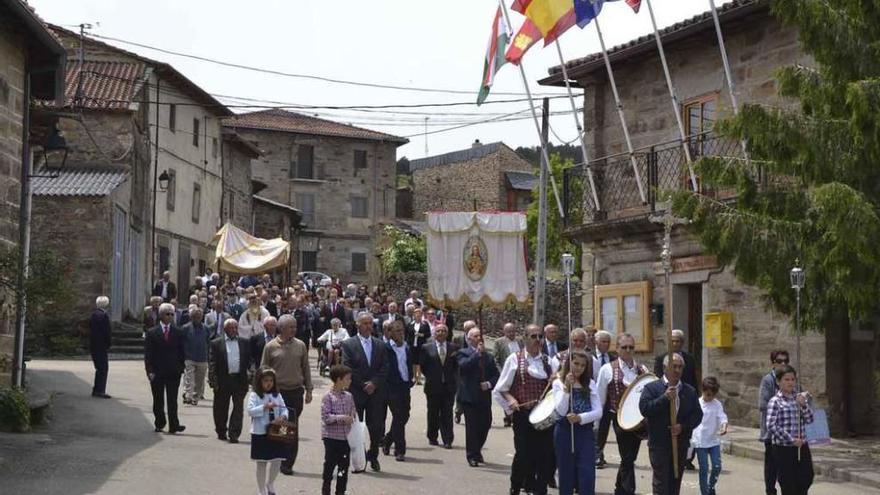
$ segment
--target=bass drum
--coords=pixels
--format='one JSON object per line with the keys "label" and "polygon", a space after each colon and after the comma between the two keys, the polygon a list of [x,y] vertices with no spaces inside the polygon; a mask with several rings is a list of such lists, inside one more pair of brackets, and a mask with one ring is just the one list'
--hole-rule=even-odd
{"label": "bass drum", "polygon": [[552,389],[545,396],[532,410],[529,415],[529,421],[536,430],[543,431],[553,426],[559,418],[559,416],[555,409]]}
{"label": "bass drum", "polygon": [[639,409],[639,403],[644,387],[648,384],[659,379],[653,374],[646,373],[641,375],[627,387],[620,399],[619,406],[617,412],[617,420],[619,425],[623,430],[631,432],[638,432],[644,427],[644,418]]}

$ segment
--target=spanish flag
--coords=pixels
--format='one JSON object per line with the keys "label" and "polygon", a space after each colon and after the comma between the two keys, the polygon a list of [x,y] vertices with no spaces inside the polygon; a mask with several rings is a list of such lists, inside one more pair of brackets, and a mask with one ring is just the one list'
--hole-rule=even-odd
{"label": "spanish flag", "polygon": [[576,17],[573,0],[515,0],[512,9],[526,16],[536,27],[545,41],[545,46],[548,45],[576,23]]}

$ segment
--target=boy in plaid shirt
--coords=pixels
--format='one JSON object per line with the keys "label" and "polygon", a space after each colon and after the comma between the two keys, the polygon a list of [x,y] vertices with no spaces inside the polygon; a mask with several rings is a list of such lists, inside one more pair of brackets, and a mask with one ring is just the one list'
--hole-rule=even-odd
{"label": "boy in plaid shirt", "polygon": [[767,430],[772,443],[774,460],[778,469],[778,480],[783,494],[807,494],[814,477],[811,455],[803,426],[813,422],[813,413],[807,403],[809,396],[807,392],[796,393],[796,372],[791,366],[785,365],[776,370],[776,376],[780,391],[769,401],[767,408]]}
{"label": "boy in plaid shirt", "polygon": [[325,455],[323,473],[322,495],[330,495],[334,469],[337,469],[336,495],[344,495],[346,490],[349,464],[350,448],[347,440],[347,436],[355,419],[356,410],[353,398],[348,389],[351,383],[351,369],[344,365],[335,365],[330,369],[329,376],[333,384],[332,389],[323,397],[321,407],[322,438],[325,449]]}

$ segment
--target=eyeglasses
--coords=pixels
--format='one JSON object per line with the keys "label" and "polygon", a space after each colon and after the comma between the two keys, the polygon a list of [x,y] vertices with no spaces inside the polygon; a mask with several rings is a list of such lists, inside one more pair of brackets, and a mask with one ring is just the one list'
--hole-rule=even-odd
{"label": "eyeglasses", "polygon": [[789,363],[789,359],[776,359],[775,362],[777,364],[787,364]]}
{"label": "eyeglasses", "polygon": [[622,350],[634,350],[635,348],[635,346],[620,346],[618,347]]}
{"label": "eyeglasses", "polygon": [[545,336],[538,334],[530,334],[528,337],[533,340],[537,340],[545,338],[543,337]]}

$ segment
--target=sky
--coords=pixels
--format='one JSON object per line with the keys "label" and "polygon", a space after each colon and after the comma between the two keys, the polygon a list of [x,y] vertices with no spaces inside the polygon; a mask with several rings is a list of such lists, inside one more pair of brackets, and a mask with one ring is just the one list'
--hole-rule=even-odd
{"label": "sky", "polygon": [[[211,94],[254,99],[298,105],[346,106],[446,103],[467,103],[461,106],[370,111],[311,109],[304,113],[409,138],[411,143],[398,148],[398,156],[414,159],[467,148],[477,139],[484,143],[503,141],[511,147],[538,145],[539,139],[527,102],[499,103],[490,102],[525,98],[519,70],[509,63],[500,69],[486,105],[475,105],[497,0],[377,0],[370,2],[315,0],[257,0],[249,3],[229,0],[32,0],[28,1],[46,21],[76,30],[79,23],[93,23],[92,33],[182,53],[281,72],[400,87],[460,91],[468,94],[384,89],[281,76],[226,67],[113,41],[108,43],[172,65]],[[645,1],[637,16],[622,0],[605,5],[600,19],[608,48],[652,32],[650,16]],[[560,62],[556,47],[537,44],[528,52],[522,62],[533,95],[565,94],[565,88],[545,88],[536,83]],[[651,0],[660,29],[708,10],[709,0]],[[571,29],[558,40],[566,61],[600,51],[595,26]],[[551,100],[551,137],[555,144],[574,142],[578,136],[568,98]],[[512,31],[518,29],[524,18],[511,10]],[[455,129],[449,128],[491,119],[496,121]],[[254,104],[222,97],[225,104]],[[497,121],[514,112],[520,120]],[[580,107],[582,100],[575,92],[575,102]],[[718,7],[731,0],[715,0]]]}

